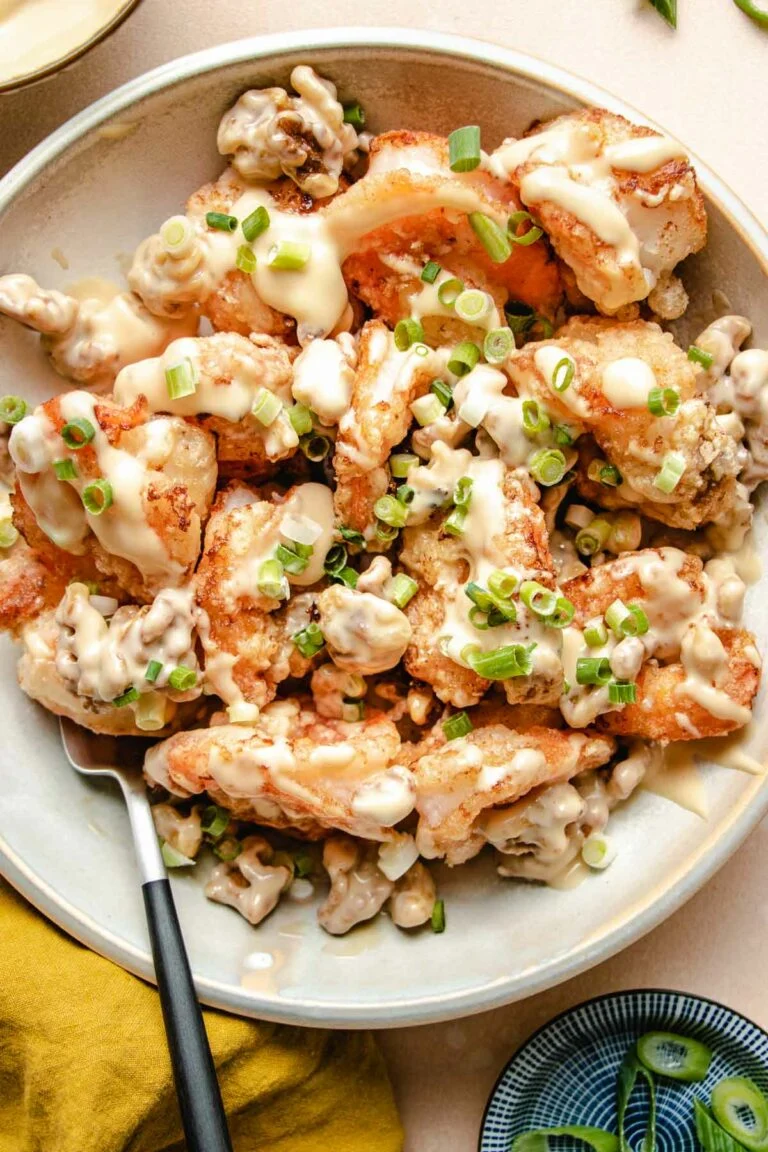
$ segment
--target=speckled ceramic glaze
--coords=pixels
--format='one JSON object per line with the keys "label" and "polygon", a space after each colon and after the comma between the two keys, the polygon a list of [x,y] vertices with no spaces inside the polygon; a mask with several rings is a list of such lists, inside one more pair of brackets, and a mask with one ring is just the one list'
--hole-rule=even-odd
{"label": "speckled ceramic glaze", "polygon": [[[673,1032],[702,1041],[715,1053],[705,1081],[695,1084],[677,1083],[657,1077],[657,1152],[700,1152],[693,1120],[693,1097],[708,1103],[713,1086],[724,1077],[746,1076],[768,1092],[768,1034],[737,1013],[712,1001],[674,992],[642,990],[601,997],[578,1006],[555,1018],[532,1036],[506,1065],[491,1095],[483,1122],[478,1152],[508,1152],[513,1138],[530,1129],[579,1124],[616,1132],[616,1083],[618,1070],[629,1047],[649,1030]],[[625,1129],[632,1149],[640,1149],[647,1118],[646,1091],[638,1090],[630,1099]],[[585,1145],[566,1138],[557,1138],[558,1152],[570,1152]]]}
{"label": "speckled ceramic glaze", "polygon": [[[383,915],[343,939],[328,938],[315,923],[315,905],[284,902],[257,931],[228,909],[204,900],[205,862],[173,883],[200,995],[205,1001],[240,1013],[279,1020],[353,1026],[405,1024],[459,1016],[524,996],[574,975],[627,945],[676,909],[725,861],[768,808],[765,779],[709,765],[704,770],[708,820],[644,792],[611,819],[620,854],[610,868],[567,892],[499,880],[489,859],[436,872],[448,919],[445,934],[398,932]],[[54,288],[90,274],[119,280],[125,255],[223,166],[214,144],[221,112],[247,87],[286,83],[295,63],[311,63],[339,84],[342,99],[358,98],[367,109],[372,131],[404,126],[446,132],[461,123],[480,122],[486,148],[540,119],[592,102],[642,118],[599,89],[536,60],[469,40],[394,30],[366,29],[266,37],[226,45],[174,62],[128,84],[82,113],[42,144],[0,183],[1,272],[23,269]],[[145,926],[123,805],[115,792],[77,779],[63,761],[55,723],[16,688],[11,644],[0,645],[0,679],[4,721],[0,757],[0,867],[13,884],[66,930],[134,972],[152,977]],[[714,175],[698,166],[711,217],[708,251],[687,263],[683,273],[693,298],[689,331],[699,328],[716,288],[756,321],[758,342],[768,343],[767,241],[756,222]],[[37,339],[9,321],[0,321],[0,391],[43,397],[62,387],[42,358]],[[749,593],[746,623],[764,633],[758,606],[768,600],[768,582]],[[757,515],[758,547],[766,533],[765,517]],[[756,737],[747,746],[760,759],[763,751]]]}

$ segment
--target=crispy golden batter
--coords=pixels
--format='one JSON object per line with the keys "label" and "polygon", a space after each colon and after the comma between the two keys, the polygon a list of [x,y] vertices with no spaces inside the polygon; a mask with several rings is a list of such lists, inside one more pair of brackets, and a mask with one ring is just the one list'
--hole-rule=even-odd
{"label": "crispy golden batter", "polygon": [[[644,515],[676,527],[692,529],[726,512],[736,497],[736,477],[741,467],[738,444],[717,422],[715,409],[696,395],[696,372],[683,351],[655,324],[639,321],[620,324],[600,318],[575,317],[559,330],[557,339],[529,344],[512,357],[507,368],[518,393],[536,399],[546,408],[552,419],[574,424],[592,434],[597,447],[587,442],[582,449],[578,481],[580,492],[588,499],[609,508],[632,507]],[[651,370],[659,388],[674,388],[682,402],[674,417],[657,418],[646,407],[614,408],[602,388],[602,374],[609,365],[624,358],[641,359]],[[551,345],[572,356],[576,366],[573,381],[565,393],[556,394],[534,360],[538,350]],[[680,453],[685,461],[685,471],[673,491],[665,494],[653,483],[669,451]],[[618,468],[624,482],[617,488],[590,481],[585,474],[590,460],[597,457],[606,459]]]}
{"label": "crispy golden batter", "polygon": [[253,820],[267,826],[286,829],[311,839],[320,838],[333,828],[372,840],[392,839],[391,829],[377,820],[363,798],[380,782],[391,781],[402,791],[404,815],[412,809],[412,787],[407,770],[389,768],[396,761],[400,740],[396,727],[380,713],[370,712],[365,721],[351,723],[323,718],[306,706],[290,701],[270,705],[255,726],[222,726],[181,733],[149,751],[144,768],[149,782],[162,784],[176,794],[195,795],[205,791],[217,802],[231,809],[236,818]]}
{"label": "crispy golden batter", "polygon": [[485,840],[474,828],[484,809],[511,804],[537,786],[567,780],[579,773],[606,763],[616,748],[612,740],[589,731],[578,733],[533,727],[524,732],[518,732],[502,724],[492,724],[473,731],[416,760],[412,768],[416,783],[416,807],[420,817],[416,837],[421,854],[427,858],[442,857],[450,864],[461,863],[480,852]]}

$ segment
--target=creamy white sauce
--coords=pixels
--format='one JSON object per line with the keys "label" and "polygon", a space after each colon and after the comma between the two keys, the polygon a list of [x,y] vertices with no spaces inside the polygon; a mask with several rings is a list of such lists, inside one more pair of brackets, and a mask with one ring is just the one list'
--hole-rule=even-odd
{"label": "creamy white sauce", "polygon": [[349,407],[355,375],[356,351],[354,340],[348,333],[341,333],[337,340],[317,339],[305,347],[294,362],[292,392],[294,398],[316,412],[322,423],[327,426],[338,424]]}
{"label": "creamy white sauce", "polygon": [[608,363],[603,370],[601,380],[603,393],[613,406],[618,409],[646,407],[649,393],[657,384],[656,378],[651,368],[644,360],[633,357],[626,357]]}
{"label": "creamy white sauce", "polygon": [[606,147],[605,156],[612,168],[631,172],[646,173],[656,170],[673,159],[687,159],[687,153],[680,143],[671,138],[658,135],[651,135],[623,141]]}

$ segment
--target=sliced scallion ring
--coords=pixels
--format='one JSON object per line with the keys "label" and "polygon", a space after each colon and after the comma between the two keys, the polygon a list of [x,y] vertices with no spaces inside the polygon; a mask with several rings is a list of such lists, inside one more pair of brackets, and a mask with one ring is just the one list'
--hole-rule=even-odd
{"label": "sliced scallion ring", "polygon": [[311,256],[311,245],[305,242],[284,240],[272,246],[269,250],[267,257],[267,263],[269,267],[276,270],[297,271],[301,270],[309,263]]}
{"label": "sliced scallion ring", "polygon": [[186,692],[196,686],[198,677],[197,672],[183,665],[179,665],[172,669],[168,677],[168,684],[173,690],[181,692]]}
{"label": "sliced scallion ring", "polygon": [[696,1132],[697,1137],[704,1152],[744,1152],[744,1145],[736,1141],[715,1122],[709,1110],[698,1098],[694,1097],[693,1101]]}
{"label": "sliced scallion ring", "polygon": [[300,437],[311,433],[313,429],[313,417],[312,410],[303,404],[296,403],[285,410],[293,428],[296,433]]}
{"label": "sliced scallion ring", "polygon": [[311,658],[319,652],[323,647],[325,643],[325,638],[318,624],[313,621],[292,636],[292,641],[300,653],[306,658]]}
{"label": "sliced scallion ring", "polygon": [[[530,213],[524,210],[518,210],[508,218],[507,233],[510,243],[520,246],[529,246],[539,239],[543,234],[543,230],[535,224]],[[521,236],[519,233],[519,227],[524,224],[532,225]]]}
{"label": "sliced scallion ring", "polygon": [[194,234],[194,229],[190,221],[184,215],[175,215],[166,220],[160,229],[160,238],[166,250],[171,256],[178,257],[187,251]]}
{"label": "sliced scallion ring", "polygon": [[343,121],[351,125],[358,131],[364,128],[366,120],[365,111],[358,101],[343,104]]}
{"label": "sliced scallion ring", "polygon": [[665,457],[661,469],[654,478],[653,483],[655,487],[666,494],[670,494],[676,488],[686,469],[686,461],[682,453],[671,451]]}
{"label": "sliced scallion ring", "polygon": [[768,1147],[768,1100],[753,1082],[743,1077],[729,1077],[716,1084],[711,1093],[711,1106],[716,1120],[726,1132],[751,1152],[761,1152]]}
{"label": "sliced scallion ring", "polygon": [[622,477],[620,471],[612,464],[602,459],[596,458],[590,462],[587,470],[588,478],[593,481],[608,487],[618,487],[622,482]]}
{"label": "sliced scallion ring", "polygon": [[231,862],[239,856],[243,849],[239,841],[233,837],[224,837],[212,846],[213,853],[221,860],[225,862]]}
{"label": "sliced scallion ring", "polygon": [[165,380],[169,398],[173,400],[182,398],[195,393],[197,388],[198,376],[196,367],[188,357],[165,370]]}
{"label": "sliced scallion ring", "polygon": [[571,385],[575,372],[575,362],[569,357],[564,357],[557,362],[552,373],[551,382],[553,389],[559,393],[565,392]]}
{"label": "sliced scallion ring", "polygon": [[257,589],[260,594],[271,599],[286,599],[289,594],[288,582],[285,578],[282,564],[276,559],[272,558],[263,562],[259,569],[257,579]]}
{"label": "sliced scallion ring", "polygon": [[666,417],[675,415],[680,405],[680,397],[679,392],[672,388],[652,388],[648,395],[647,406],[652,415],[659,417]]}
{"label": "sliced scallion ring", "polygon": [[483,354],[487,362],[493,364],[499,364],[504,362],[515,347],[514,336],[509,328],[496,328],[491,330],[486,334],[483,346]]}
{"label": "sliced scallion ring", "polygon": [[65,481],[77,478],[78,474],[75,464],[71,459],[67,458],[52,462],[55,476],[61,481]]}
{"label": "sliced scallion ring", "polygon": [[585,840],[582,846],[581,855],[584,862],[591,868],[597,870],[604,870],[612,863],[616,856],[616,849],[612,841],[602,833],[592,833]]}
{"label": "sliced scallion ring", "polygon": [[459,537],[464,533],[467,514],[467,509],[464,507],[456,507],[449,515],[446,519],[443,525],[443,531],[453,536]]}
{"label": "sliced scallion ring", "polygon": [[407,318],[399,320],[394,330],[394,342],[397,349],[402,352],[406,351],[414,344],[424,342],[424,331],[420,322],[414,318]]}
{"label": "sliced scallion ring", "polygon": [[251,412],[255,419],[265,427],[271,426],[278,417],[283,408],[282,401],[266,388],[260,387],[255,394]]}
{"label": "sliced scallion ring", "polygon": [[215,842],[222,837],[230,823],[231,815],[229,811],[217,805],[209,805],[204,810],[201,817],[201,829],[205,837]]}
{"label": "sliced scallion ring", "polygon": [[398,486],[396,490],[396,497],[399,502],[407,506],[413,503],[415,496],[415,490],[410,486],[406,484]]}
{"label": "sliced scallion ring", "polygon": [[611,533],[611,523],[600,516],[592,520],[589,525],[578,532],[575,539],[575,545],[578,552],[585,556],[592,556],[603,549]]}
{"label": "sliced scallion ring", "polygon": [[259,206],[242,221],[241,228],[245,240],[250,244],[266,231],[270,225],[270,217],[267,208],[263,206]]}
{"label": "sliced scallion ring", "polygon": [[[351,589],[355,589],[358,581],[358,573],[352,568],[348,566],[334,574],[332,578],[334,582],[340,583]],[[397,531],[394,529],[394,535],[397,536]]]}
{"label": "sliced scallion ring", "polygon": [[481,161],[480,128],[476,124],[455,129],[448,137],[449,155],[449,166],[452,171],[459,173],[472,171],[478,167]]}
{"label": "sliced scallion ring", "polygon": [[602,619],[599,617],[588,622],[585,627],[583,634],[584,640],[588,647],[597,648],[605,646],[608,641],[608,631]]}
{"label": "sliced scallion ring", "polygon": [[420,463],[419,457],[414,454],[404,453],[398,453],[391,456],[389,462],[390,473],[394,479],[402,479],[407,478],[409,472],[412,467],[417,467]]}
{"label": "sliced scallion ring", "polygon": [[576,431],[566,424],[556,424],[553,428],[553,433],[555,444],[562,447],[567,447],[573,445],[578,435]]}
{"label": "sliced scallion ring", "polygon": [[424,266],[421,272],[420,279],[424,282],[430,284],[434,283],[441,271],[441,266],[437,263],[430,260]]}
{"label": "sliced scallion ring", "polygon": [[448,370],[456,376],[463,377],[473,370],[480,358],[480,349],[477,344],[470,341],[462,341],[452,349],[447,365]]}
{"label": "sliced scallion ring", "polygon": [[435,901],[430,918],[430,925],[433,932],[437,934],[443,933],[446,928],[446,921],[444,901],[440,899]]}
{"label": "sliced scallion ring", "polygon": [[687,356],[688,360],[701,366],[705,371],[710,369],[714,362],[714,356],[709,352],[695,345],[691,345],[688,349]]}
{"label": "sliced scallion ring", "polygon": [[462,320],[471,325],[481,324],[487,317],[493,308],[493,299],[488,293],[478,289],[465,289],[457,298],[454,305],[457,316]]}
{"label": "sliced scallion ring", "polygon": [[574,619],[575,613],[575,606],[572,601],[562,596],[558,596],[557,599],[554,612],[545,618],[543,622],[546,626],[558,629],[562,629],[568,627]]}
{"label": "sliced scallion ring", "polygon": [[473,481],[471,477],[467,476],[462,476],[455,483],[452,497],[454,505],[458,507],[468,508],[470,506],[473,486]]}
{"label": "sliced scallion ring", "polygon": [[24,399],[19,396],[9,394],[0,398],[0,421],[13,425],[19,423],[23,418],[27,411],[27,405]]}
{"label": "sliced scallion ring", "polygon": [[195,859],[185,855],[175,848],[167,841],[163,840],[160,847],[162,859],[167,868],[175,868],[192,866],[196,863]]}
{"label": "sliced scallion ring", "polygon": [[430,392],[437,396],[443,405],[446,411],[452,407],[453,403],[453,391],[449,384],[442,380],[436,379],[430,384]]}
{"label": "sliced scallion ring", "polygon": [[594,1127],[578,1125],[564,1125],[564,1126],[536,1129],[518,1135],[512,1142],[509,1152],[544,1152],[551,1147],[548,1137],[568,1137],[579,1141],[593,1149],[593,1152],[619,1152],[619,1140],[614,1134]]}
{"label": "sliced scallion ring", "polygon": [[398,573],[393,579],[387,591],[387,598],[398,608],[403,609],[410,601],[416,593],[418,589],[418,584],[413,578],[404,573]]}
{"label": "sliced scallion ring", "polygon": [[411,403],[410,408],[419,425],[423,427],[433,423],[445,414],[446,409],[440,398],[433,393],[419,397]]}
{"label": "sliced scallion ring", "polygon": [[341,525],[338,530],[343,540],[353,545],[365,547],[365,537],[360,531]]}
{"label": "sliced scallion ring", "polygon": [[341,544],[336,544],[331,547],[326,555],[324,563],[324,570],[328,575],[333,575],[340,571],[346,566],[348,555],[345,545]]}
{"label": "sliced scallion ring", "polygon": [[577,659],[576,672],[576,680],[579,685],[602,686],[608,684],[612,676],[610,665],[608,659],[604,657],[581,657]]}
{"label": "sliced scallion ring", "polygon": [[329,438],[323,435],[317,434],[310,434],[301,437],[300,442],[300,447],[303,453],[310,462],[318,463],[324,459],[329,453],[331,446],[331,442]]}
{"label": "sliced scallion ring", "polygon": [[211,211],[206,213],[206,223],[208,227],[217,230],[228,232],[234,232],[238,226],[238,222],[237,218],[229,214]]}
{"label": "sliced scallion ring", "polygon": [[[479,649],[466,653],[468,665],[482,678],[492,680],[501,680],[521,676],[529,676],[533,669],[533,660],[532,653],[537,644],[516,644],[504,646],[484,652]],[[461,650],[464,657],[465,650]]]}
{"label": "sliced scallion ring", "polygon": [[479,212],[469,213],[468,219],[472,228],[492,262],[497,263],[503,263],[510,258],[512,247],[509,236],[499,224],[489,216]]}
{"label": "sliced scallion ring", "polygon": [[113,707],[121,708],[135,702],[139,699],[139,692],[134,686],[130,686],[127,690],[112,700]]}
{"label": "sliced scallion ring", "polygon": [[522,402],[522,425],[525,433],[532,436],[545,432],[550,426],[550,419],[546,412],[540,406],[536,400],[527,399]]}
{"label": "sliced scallion ring", "polygon": [[637,686],[635,682],[619,681],[613,681],[608,684],[609,703],[614,704],[632,704],[636,703],[637,691]]}
{"label": "sliced scallion ring", "polygon": [[460,711],[452,715],[442,723],[442,729],[445,736],[448,741],[463,737],[473,730],[473,725],[466,711]]}
{"label": "sliced scallion ring", "polygon": [[291,542],[291,546],[279,543],[275,550],[275,559],[281,564],[283,571],[293,575],[301,575],[308,568],[309,557],[305,555],[295,542]]}
{"label": "sliced scallion ring", "polygon": [[398,537],[400,529],[394,526],[389,525],[382,521],[377,521],[375,529],[376,538],[388,544],[392,542]]}
{"label": "sliced scallion ring", "polygon": [[528,463],[529,468],[536,481],[543,486],[553,486],[561,481],[567,469],[565,455],[558,449],[548,449],[544,448],[536,452],[530,459]]}
{"label": "sliced scallion ring", "polygon": [[373,510],[376,517],[384,523],[397,528],[401,528],[405,526],[408,516],[408,508],[395,497],[386,494],[375,501]]}
{"label": "sliced scallion ring", "polygon": [[649,1032],[640,1037],[637,1043],[637,1054],[643,1065],[653,1073],[684,1082],[697,1082],[705,1079],[712,1059],[712,1051],[700,1041],[674,1033],[664,1032]]}
{"label": "sliced scallion ring", "polygon": [[537,581],[527,580],[520,585],[520,598],[526,607],[537,617],[541,619],[552,615],[555,611],[558,597],[556,592],[545,587]]}
{"label": "sliced scallion ring", "polygon": [[243,244],[238,247],[236,255],[236,267],[241,271],[248,275],[252,275],[256,270],[257,266],[257,258],[251,247],[247,244]]}
{"label": "sliced scallion ring", "polygon": [[148,664],[145,673],[145,679],[151,683],[155,683],[162,671],[163,665],[159,660],[151,660]]}
{"label": "sliced scallion ring", "polygon": [[65,423],[61,430],[61,436],[67,446],[74,451],[82,448],[93,440],[96,432],[94,425],[88,420],[84,418],[75,418]]}
{"label": "sliced scallion ring", "polygon": [[516,334],[525,334],[532,328],[537,318],[536,310],[532,306],[520,301],[508,301],[504,310],[508,325],[511,331]]}
{"label": "sliced scallion ring", "polygon": [[520,582],[518,577],[514,574],[497,569],[492,572],[488,579],[488,585],[489,591],[496,597],[507,601],[517,590]]}
{"label": "sliced scallion ring", "polygon": [[462,281],[455,277],[450,277],[439,284],[437,289],[438,301],[445,307],[453,307],[458,297],[464,289],[464,285]]}
{"label": "sliced scallion ring", "polygon": [[86,485],[81,494],[81,499],[86,511],[92,515],[100,515],[108,509],[113,503],[113,491],[112,486],[108,480],[100,478]]}

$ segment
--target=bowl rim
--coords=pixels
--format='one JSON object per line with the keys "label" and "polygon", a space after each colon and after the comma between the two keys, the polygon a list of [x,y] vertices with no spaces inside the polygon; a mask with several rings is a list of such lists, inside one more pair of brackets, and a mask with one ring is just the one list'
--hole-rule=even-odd
{"label": "bowl rim", "polygon": [[[648,894],[630,916],[630,910],[584,941],[577,950],[557,957],[533,971],[480,983],[468,989],[412,999],[405,993],[378,1006],[345,1000],[263,998],[210,977],[195,977],[197,992],[204,1003],[242,1015],[286,1023],[338,1027],[393,1027],[431,1023],[481,1012],[533,995],[575,976],[626,948],[670,916],[698,891],[732,855],[768,811],[768,777],[754,777],[717,833],[706,836],[690,860],[673,873],[660,895]],[[304,52],[308,55],[329,50],[388,50],[453,59],[496,69],[548,87],[584,104],[596,104],[662,131],[654,121],[597,85],[534,56],[470,38],[395,27],[377,28],[344,27],[273,34],[232,41],[175,59],[129,81],[81,111],[46,138],[0,180],[0,214],[48,166],[85,135],[110,118],[129,109],[137,100],[222,67]],[[0,873],[45,915],[84,944],[145,979],[155,981],[149,950],[131,945],[60,896],[0,836]],[[702,189],[742,238],[768,275],[768,234],[731,189],[691,152]]]}
{"label": "bowl rim", "polygon": [[105,24],[101,26],[84,42],[74,47],[65,55],[57,58],[48,64],[0,83],[0,96],[16,92],[49,78],[72,65],[93,48],[113,33],[140,4],[143,0],[125,0],[124,4]]}
{"label": "bowl rim", "polygon": [[599,994],[580,1001],[558,1012],[536,1028],[519,1043],[500,1071],[489,1094],[482,1116],[478,1138],[477,1152],[483,1152],[482,1146],[489,1112],[498,1091],[510,1068],[523,1052],[551,1027],[561,1022],[571,1015],[595,1005],[613,1001],[621,1003],[643,996],[654,996],[691,1001],[718,1009],[758,1032],[768,1040],[768,1030],[738,1010],[714,998],[683,990],[650,986],[618,990]]}

